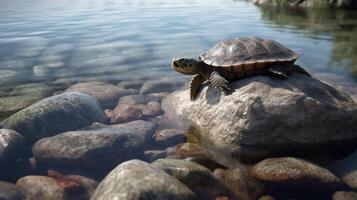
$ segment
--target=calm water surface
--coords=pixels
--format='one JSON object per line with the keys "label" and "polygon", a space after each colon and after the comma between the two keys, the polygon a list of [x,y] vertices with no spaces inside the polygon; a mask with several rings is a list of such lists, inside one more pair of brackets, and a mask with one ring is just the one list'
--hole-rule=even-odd
{"label": "calm water surface", "polygon": [[319,11],[313,10],[303,11],[261,7],[242,1],[220,0],[182,0],[178,1],[144,0],[117,1],[110,0],[0,0],[0,97],[8,96],[12,87],[30,83],[59,84],[68,84],[85,80],[98,80],[117,81],[138,78],[155,78],[165,76],[183,77],[172,70],[169,64],[172,57],[183,56],[196,57],[214,44],[224,39],[251,35],[275,39],[302,54],[297,63],[302,65],[316,77],[329,81],[357,95],[357,12],[329,11]]}

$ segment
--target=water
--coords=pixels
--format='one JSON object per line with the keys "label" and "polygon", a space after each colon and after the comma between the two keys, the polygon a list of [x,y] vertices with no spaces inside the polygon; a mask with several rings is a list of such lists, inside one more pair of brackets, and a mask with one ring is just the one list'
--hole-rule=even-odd
{"label": "water", "polygon": [[115,82],[128,79],[149,78],[153,79],[164,76],[183,77],[172,70],[169,65],[171,58],[181,56],[196,57],[214,44],[224,39],[251,35],[275,39],[301,54],[298,62],[316,77],[326,80],[356,95],[357,77],[357,11],[323,11],[309,10],[305,11],[270,8],[260,8],[243,1],[222,0],[218,1],[208,0],[204,1],[192,0],[169,1],[153,0],[149,1],[139,0],[122,1],[106,0],[99,1],[93,0],[1,0],[0,8],[0,97],[6,97],[12,94],[10,90],[16,86],[31,83],[41,83],[53,85],[69,84],[85,80],[105,80]]}

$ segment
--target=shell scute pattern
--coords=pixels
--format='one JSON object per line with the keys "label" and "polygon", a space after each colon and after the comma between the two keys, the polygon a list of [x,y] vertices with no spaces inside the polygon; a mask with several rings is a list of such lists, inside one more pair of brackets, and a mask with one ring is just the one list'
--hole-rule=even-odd
{"label": "shell scute pattern", "polygon": [[200,56],[200,59],[207,64],[217,67],[223,67],[240,66],[246,64],[262,63],[283,62],[288,62],[297,60],[298,55],[297,53],[277,42],[273,40],[263,39],[255,37],[244,37],[237,39],[230,39],[219,43]]}

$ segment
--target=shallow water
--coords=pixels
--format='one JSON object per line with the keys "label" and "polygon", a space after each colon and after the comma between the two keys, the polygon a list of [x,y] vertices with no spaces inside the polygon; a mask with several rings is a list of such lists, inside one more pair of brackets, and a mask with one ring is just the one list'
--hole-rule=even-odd
{"label": "shallow water", "polygon": [[154,0],[150,1],[76,0],[64,0],[60,1],[50,0],[1,0],[0,5],[0,88],[0,96],[5,97],[11,95],[9,90],[15,86],[28,83],[67,84],[80,81],[96,79],[114,81],[137,78],[155,78],[165,76],[183,77],[172,70],[169,63],[173,57],[184,56],[195,57],[219,41],[229,38],[251,35],[275,39],[302,54],[297,63],[302,65],[310,72],[320,78],[331,81],[353,93],[357,82],[357,12],[335,11],[322,11],[311,10],[305,11],[270,8],[260,8],[248,2],[224,0],[216,1],[211,0],[201,1],[196,0],[166,1]]}

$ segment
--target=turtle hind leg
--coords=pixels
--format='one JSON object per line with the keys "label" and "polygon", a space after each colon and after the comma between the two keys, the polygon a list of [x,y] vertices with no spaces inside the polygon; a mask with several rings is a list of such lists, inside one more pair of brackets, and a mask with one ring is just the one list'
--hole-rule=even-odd
{"label": "turtle hind leg", "polygon": [[224,92],[227,92],[231,90],[228,86],[228,81],[223,77],[216,71],[213,71],[210,75],[210,82],[215,88]]}
{"label": "turtle hind leg", "polygon": [[193,76],[190,83],[189,87],[190,95],[191,100],[195,100],[197,96],[202,83],[205,81],[205,78],[198,74],[197,74]]}
{"label": "turtle hind leg", "polygon": [[268,72],[273,75],[279,78],[283,78],[283,79],[287,78],[288,74],[286,70],[285,69],[284,70],[285,66],[281,66],[273,65],[274,66],[269,66],[268,68]]}
{"label": "turtle hind leg", "polygon": [[311,76],[305,69],[298,65],[294,65],[293,68],[294,66],[294,71],[296,71],[297,72],[308,76],[311,77]]}

